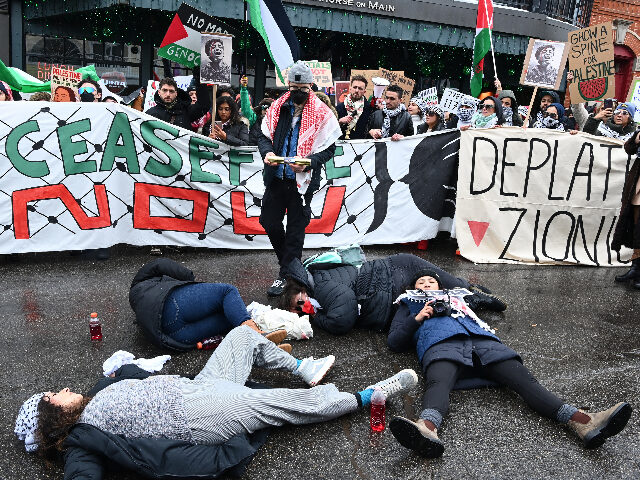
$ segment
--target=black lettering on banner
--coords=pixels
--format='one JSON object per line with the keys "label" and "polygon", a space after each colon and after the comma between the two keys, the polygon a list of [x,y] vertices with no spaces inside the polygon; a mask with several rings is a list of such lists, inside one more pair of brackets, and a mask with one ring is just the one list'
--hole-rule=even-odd
{"label": "black lettering on banner", "polygon": [[549,185],[548,200],[563,200],[563,197],[556,197],[552,196],[553,187],[555,178],[556,165],[558,148],[558,140],[555,141],[553,152],[552,167]]}
{"label": "black lettering on banner", "polygon": [[[487,138],[481,137],[476,137],[473,142],[472,157],[472,166],[470,186],[470,192],[472,195],[476,195],[488,192],[494,186],[495,182],[495,177],[497,169],[498,161],[498,148],[495,142]],[[482,190],[475,190],[474,187],[475,173],[476,161],[477,143],[480,141],[484,141],[490,143],[494,150],[495,154],[493,171],[490,185],[486,188]]]}
{"label": "black lettering on banner", "polygon": [[501,180],[500,189],[500,194],[503,196],[513,196],[517,198],[518,194],[513,192],[504,192],[505,174],[505,170],[507,166],[515,166],[517,163],[508,162],[506,161],[507,155],[507,148],[509,142],[527,142],[527,139],[512,138],[508,138],[504,140],[502,156]]}
{"label": "black lettering on banner", "polygon": [[519,208],[503,207],[498,210],[506,212],[513,211],[517,211],[521,212],[521,213],[511,233],[503,250],[498,258],[501,259],[505,259],[504,255],[507,251],[514,236],[523,218],[527,211],[527,208]]}
{"label": "black lettering on banner", "polygon": [[[589,143],[585,142],[582,146],[574,167],[574,169],[569,188],[567,195],[566,200],[569,200],[571,195],[574,183],[576,177],[581,176],[587,177],[587,189],[586,200],[589,201],[591,192],[591,176],[593,168],[594,158],[593,149],[593,145]],[[584,172],[579,172],[578,169],[583,156],[584,152],[587,147],[589,148],[589,152],[590,158],[588,171]]]}
{"label": "black lettering on banner", "polygon": [[576,262],[580,263],[576,255],[576,243],[579,230],[581,234],[583,247],[585,252],[590,260],[598,266],[600,266],[597,257],[597,245],[605,220],[605,216],[602,216],[601,221],[593,245],[593,257],[590,253],[586,241],[586,237],[582,215],[578,215],[576,223],[576,227],[574,232],[572,244],[572,255]]}
{"label": "black lettering on banner", "polygon": [[[553,260],[558,261],[565,261],[569,254],[569,250],[576,222],[575,217],[570,212],[566,211],[555,211],[551,216],[547,222],[545,228],[542,240],[542,252],[544,256]],[[556,217],[561,215],[565,215],[571,219],[571,227],[567,236],[566,247],[564,257],[560,258],[551,257],[547,252],[546,243],[548,234],[551,224]],[[554,235],[554,238],[559,238],[559,235]]]}
{"label": "black lettering on banner", "polygon": [[[529,179],[531,171],[539,169],[546,165],[551,156],[552,149],[549,143],[545,140],[536,138],[532,138],[530,142],[529,154],[528,159],[526,172],[523,191],[523,198],[527,196]],[[534,142],[541,143],[547,147],[547,155],[544,161],[536,166],[532,166],[532,162],[534,149]],[[551,180],[553,182],[553,176]],[[554,165],[555,168],[555,162]]]}
{"label": "black lettering on banner", "polygon": [[607,156],[608,160],[607,169],[605,177],[604,187],[602,199],[605,202],[608,191],[609,182],[610,174],[612,166],[612,150],[615,149],[623,148],[622,146],[616,145],[600,144],[600,147],[607,148]]}
{"label": "black lettering on banner", "polygon": [[376,150],[375,155],[375,173],[378,183],[374,191],[374,217],[372,222],[366,233],[369,233],[377,229],[384,221],[386,217],[388,205],[388,196],[390,188],[393,183],[388,171],[387,164],[387,147],[385,142],[376,142],[375,145]]}
{"label": "black lettering on banner", "polygon": [[606,247],[607,245],[608,264],[612,264],[611,247],[611,235],[613,231],[617,216],[614,216],[610,227],[607,236]]}
{"label": "black lettering on banner", "polygon": [[535,261],[535,262],[539,262],[539,258],[537,254],[537,239],[539,223],[540,215],[540,210],[536,210],[536,217],[534,226],[533,247],[533,254]]}

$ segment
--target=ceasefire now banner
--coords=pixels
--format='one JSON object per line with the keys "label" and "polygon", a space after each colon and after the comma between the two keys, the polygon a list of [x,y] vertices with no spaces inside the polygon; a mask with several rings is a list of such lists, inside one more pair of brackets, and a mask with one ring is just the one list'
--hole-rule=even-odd
{"label": "ceasefire now banner", "polygon": [[611,251],[610,244],[619,213],[625,176],[633,159],[624,152],[623,142],[585,134],[571,135],[553,130],[501,128],[489,130],[467,130],[461,139],[456,218],[456,232],[461,254],[472,261],[482,263],[511,262],[527,262],[545,264],[576,263],[601,266],[619,265],[630,258],[631,250]]}
{"label": "ceasefire now banner", "polygon": [[[179,245],[214,248],[271,249],[269,241],[258,221],[264,188],[262,177],[263,162],[255,147],[233,148],[168,124],[119,104],[16,102],[0,102],[0,254],[101,248],[120,243],[135,245]],[[356,141],[339,143],[334,157],[323,169],[323,181],[312,202],[312,219],[307,231],[305,246],[314,248],[336,246],[358,242],[362,244],[385,244],[433,238],[440,230],[452,231],[455,205],[455,183],[460,136],[457,131],[411,137],[401,141]]]}

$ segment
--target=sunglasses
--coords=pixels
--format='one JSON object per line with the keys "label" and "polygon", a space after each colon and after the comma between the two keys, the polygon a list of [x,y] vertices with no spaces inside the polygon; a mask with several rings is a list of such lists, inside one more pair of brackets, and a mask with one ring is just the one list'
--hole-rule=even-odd
{"label": "sunglasses", "polygon": [[268,109],[270,105],[268,104],[264,105],[262,105],[261,108],[262,110],[266,110]]}
{"label": "sunglasses", "polygon": [[614,113],[614,115],[629,115],[629,112],[626,110],[616,110]]}
{"label": "sunglasses", "polygon": [[78,91],[80,93],[78,94],[88,93],[92,93],[96,92],[96,91],[95,87],[91,86],[87,87],[80,87]]}
{"label": "sunglasses", "polygon": [[292,92],[296,91],[300,91],[304,93],[308,93],[310,92],[310,88],[308,87],[304,87],[290,86],[288,90]]}
{"label": "sunglasses", "polygon": [[438,115],[434,112],[427,112],[427,116],[436,116]]}
{"label": "sunglasses", "polygon": [[495,108],[495,106],[490,104],[482,104],[479,108],[479,109],[484,110],[491,110]]}

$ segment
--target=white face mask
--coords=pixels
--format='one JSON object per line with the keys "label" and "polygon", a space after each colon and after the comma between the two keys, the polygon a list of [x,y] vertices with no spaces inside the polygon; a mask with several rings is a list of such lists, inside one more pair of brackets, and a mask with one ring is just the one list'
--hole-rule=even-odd
{"label": "white face mask", "polygon": [[542,122],[545,127],[550,128],[555,128],[559,123],[560,122],[556,119],[551,117],[544,117]]}
{"label": "white face mask", "polygon": [[473,116],[474,112],[473,109],[467,109],[458,109],[457,117],[463,122],[469,122]]}

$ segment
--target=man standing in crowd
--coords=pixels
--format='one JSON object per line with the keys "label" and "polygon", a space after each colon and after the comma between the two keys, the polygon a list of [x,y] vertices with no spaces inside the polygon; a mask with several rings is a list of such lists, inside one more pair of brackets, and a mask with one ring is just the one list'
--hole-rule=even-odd
{"label": "man standing in crowd", "polygon": [[[260,221],[268,236],[278,259],[280,267],[278,277],[267,291],[268,296],[279,296],[283,292],[288,265],[296,258],[301,259],[306,227],[310,223],[311,213],[310,203],[314,192],[319,187],[321,168],[334,154],[336,141],[341,135],[340,126],[333,112],[310,91],[313,78],[312,70],[303,62],[297,61],[288,72],[289,91],[276,100],[267,111],[262,122],[262,134],[258,140],[258,146],[265,163],[263,174],[265,191],[262,201]],[[297,163],[273,162],[270,157],[289,157]],[[286,232],[283,224],[285,211],[287,215]]]}
{"label": "man standing in crowd", "polygon": [[78,85],[78,93],[82,102],[100,102],[102,97],[102,90],[99,84],[95,81],[91,79],[87,78],[80,81]]}
{"label": "man standing in crowd", "polygon": [[369,119],[373,109],[365,97],[366,90],[368,82],[364,76],[356,75],[351,78],[349,94],[342,103],[340,103],[335,107],[338,113],[340,126],[343,132],[342,139],[363,139],[367,137]]}
{"label": "man standing in crowd", "polygon": [[398,140],[404,137],[413,135],[414,129],[411,117],[402,101],[403,89],[397,85],[391,85],[386,89],[384,97],[385,101],[383,105],[382,109],[375,111],[371,117],[369,124],[369,137],[376,139],[387,138],[391,137],[391,140]]}
{"label": "man standing in crowd", "polygon": [[189,94],[183,90],[178,88],[177,84],[173,78],[167,77],[161,80],[157,91],[154,96],[156,106],[152,107],[145,112],[147,114],[174,125],[188,130],[192,130],[191,123],[200,118],[211,108],[211,105],[206,85],[200,83],[199,68],[195,67],[193,72],[193,76],[196,87],[196,95],[197,99],[196,103],[192,104]]}

